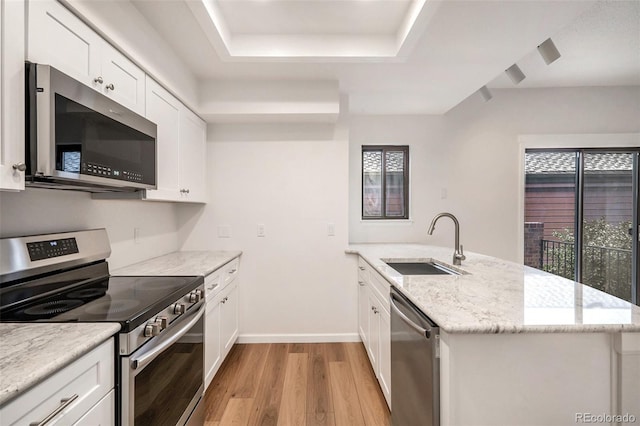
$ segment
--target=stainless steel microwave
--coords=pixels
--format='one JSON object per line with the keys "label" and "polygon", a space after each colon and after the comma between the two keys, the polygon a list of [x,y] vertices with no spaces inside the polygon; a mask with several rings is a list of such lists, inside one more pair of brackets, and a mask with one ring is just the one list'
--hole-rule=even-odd
{"label": "stainless steel microwave", "polygon": [[98,92],[50,66],[26,62],[26,141],[25,145],[26,173],[27,186],[77,190],[93,192],[133,191],[156,188],[156,145],[157,125]]}

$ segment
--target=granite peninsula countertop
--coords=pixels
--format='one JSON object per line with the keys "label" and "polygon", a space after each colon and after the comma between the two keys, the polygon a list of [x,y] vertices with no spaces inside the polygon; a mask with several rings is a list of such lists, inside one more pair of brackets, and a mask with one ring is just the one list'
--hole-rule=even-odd
{"label": "granite peninsula countertop", "polygon": [[115,334],[120,330],[120,324],[112,323],[0,323],[0,406],[5,403],[91,350]]}
{"label": "granite peninsula countertop", "polygon": [[136,275],[164,276],[197,275],[206,276],[230,261],[242,255],[242,251],[182,251],[171,253],[144,261],[111,271],[111,275],[117,276]]}
{"label": "granite peninsula countertop", "polygon": [[[414,244],[351,244],[346,252],[350,254],[358,254],[389,282],[406,296],[445,331],[450,333],[599,332],[640,332],[640,307],[585,285],[513,262],[465,251],[466,259],[459,267],[452,267],[453,248],[449,248]],[[384,263],[383,259],[405,260],[433,259],[446,266],[462,271],[464,275],[437,275],[403,276]]]}

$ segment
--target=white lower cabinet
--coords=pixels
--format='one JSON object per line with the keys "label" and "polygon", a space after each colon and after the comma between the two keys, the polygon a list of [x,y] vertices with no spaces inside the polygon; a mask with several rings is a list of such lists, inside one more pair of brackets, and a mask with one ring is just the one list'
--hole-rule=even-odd
{"label": "white lower cabinet", "polygon": [[368,345],[369,338],[369,314],[370,308],[368,292],[368,287],[365,281],[359,280],[358,293],[358,330],[362,341],[365,347],[369,346]]}
{"label": "white lower cabinet", "polygon": [[47,420],[46,424],[76,424],[109,425],[115,424],[115,401],[113,397],[115,372],[114,361],[114,340],[110,339],[19,396],[0,409],[0,418],[3,426],[40,424]]}
{"label": "white lower cabinet", "polygon": [[236,258],[223,266],[205,278],[205,289],[207,308],[205,315],[205,363],[204,370],[205,389],[209,386],[220,366],[236,341],[239,333],[239,281],[237,277],[239,269],[239,259]]}
{"label": "white lower cabinet", "polygon": [[88,425],[97,426],[108,426],[115,425],[115,390],[111,390],[107,395],[76,422],[74,426]]}
{"label": "white lower cabinet", "polygon": [[383,308],[378,315],[379,325],[379,360],[378,379],[384,396],[389,406],[391,405],[391,342],[390,313]]}
{"label": "white lower cabinet", "polygon": [[221,333],[222,350],[225,356],[230,350],[237,339],[239,330],[238,307],[238,288],[237,281],[233,281],[223,292],[221,300],[220,298],[221,310],[220,316],[221,320],[221,325],[220,329]]}
{"label": "white lower cabinet", "polygon": [[220,320],[221,304],[217,301],[212,300],[207,302],[207,309],[205,313],[205,373],[205,388],[208,387],[221,363],[222,358],[220,332]]}
{"label": "white lower cabinet", "polygon": [[389,302],[382,296],[389,293],[389,286],[385,279],[372,269],[363,259],[359,257],[358,268],[358,326],[360,335],[375,374],[388,405],[391,406],[391,346]]}

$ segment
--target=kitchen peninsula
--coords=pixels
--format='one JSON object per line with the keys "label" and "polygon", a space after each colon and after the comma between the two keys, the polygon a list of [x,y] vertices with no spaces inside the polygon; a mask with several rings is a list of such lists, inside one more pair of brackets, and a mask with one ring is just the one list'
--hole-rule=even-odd
{"label": "kitchen peninsula", "polygon": [[[584,413],[610,415],[628,415],[640,420],[640,311],[639,307],[584,285],[515,263],[473,253],[466,253],[467,259],[458,267],[450,266],[453,249],[413,244],[363,244],[350,246],[346,253],[357,254],[369,269],[369,273],[395,287],[440,327],[440,404],[442,424],[575,424]],[[423,261],[432,259],[451,268],[461,275],[401,275],[385,263],[391,260],[395,262]]]}

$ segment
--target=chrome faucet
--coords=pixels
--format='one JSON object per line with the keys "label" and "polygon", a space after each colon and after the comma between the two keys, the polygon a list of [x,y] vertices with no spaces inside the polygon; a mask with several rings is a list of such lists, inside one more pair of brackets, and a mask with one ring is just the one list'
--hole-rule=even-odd
{"label": "chrome faucet", "polygon": [[433,218],[433,219],[428,230],[428,235],[432,235],[435,229],[435,225],[438,220],[442,217],[448,217],[452,219],[454,223],[455,227],[455,244],[453,258],[453,264],[457,266],[461,266],[461,261],[467,259],[463,252],[463,247],[459,241],[459,223],[456,217],[449,213],[440,213]]}

